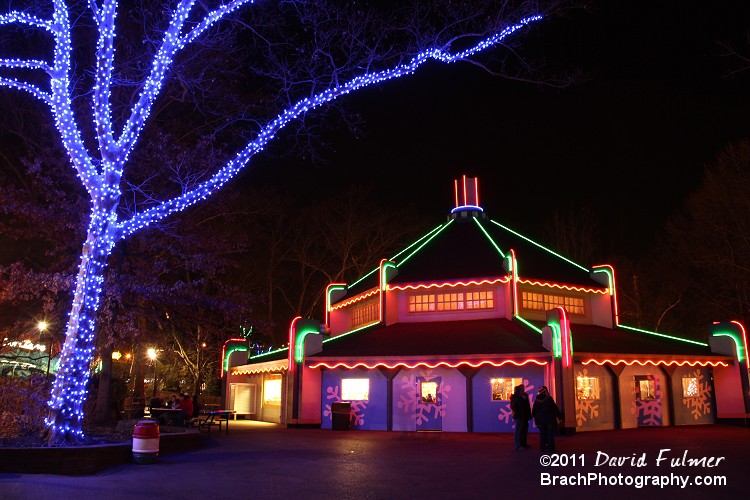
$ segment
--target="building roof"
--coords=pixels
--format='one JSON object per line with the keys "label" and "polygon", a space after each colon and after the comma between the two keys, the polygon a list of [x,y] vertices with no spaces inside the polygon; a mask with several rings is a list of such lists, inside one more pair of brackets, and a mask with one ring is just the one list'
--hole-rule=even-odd
{"label": "building roof", "polygon": [[[455,218],[428,233],[405,249],[389,259],[397,264],[398,274],[388,281],[392,284],[451,281],[507,276],[506,261],[512,250],[515,254],[519,277],[523,279],[596,288],[603,288],[604,284],[591,278],[589,269],[574,263],[498,222],[480,217],[471,216],[464,218]],[[365,278],[350,286],[345,296],[341,300],[357,295],[378,285],[378,272],[373,272]]]}
{"label": "building roof", "polygon": [[598,355],[615,354],[631,354],[636,355],[655,354],[671,356],[694,356],[698,357],[717,356],[708,345],[699,345],[695,343],[682,341],[627,329],[619,327],[615,330],[593,325],[583,325],[573,324],[571,327],[574,355],[580,353],[594,353]]}
{"label": "building roof", "polygon": [[312,359],[343,356],[352,357],[417,356],[440,356],[508,354],[544,352],[541,336],[518,323],[504,318],[474,320],[413,323],[398,323],[387,326],[379,326],[332,338],[323,342],[323,351],[307,358]]}

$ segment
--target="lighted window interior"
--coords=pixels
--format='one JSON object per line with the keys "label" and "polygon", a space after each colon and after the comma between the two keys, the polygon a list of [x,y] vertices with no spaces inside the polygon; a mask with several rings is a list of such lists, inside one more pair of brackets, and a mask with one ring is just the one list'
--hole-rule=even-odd
{"label": "lighted window interior", "polygon": [[271,379],[266,379],[263,384],[264,396],[264,403],[272,405],[281,403],[282,386],[282,382],[281,378],[275,378]]}
{"label": "lighted window interior", "polygon": [[423,381],[420,388],[421,402],[424,403],[437,403],[437,394],[438,384],[435,382],[429,382]]}
{"label": "lighted window interior", "polygon": [[682,377],[682,387],[683,397],[689,398],[690,397],[700,397],[700,389],[699,382],[698,378],[694,377]]}
{"label": "lighted window interior", "polygon": [[409,312],[461,311],[467,310],[488,309],[494,308],[494,290],[483,290],[485,291],[461,292],[455,292],[439,294],[417,294],[409,296]]}
{"label": "lighted window interior", "polygon": [[599,386],[599,379],[595,377],[587,377],[579,376],[577,379],[577,398],[580,400],[587,400],[600,399]]}
{"label": "lighted window interior", "polygon": [[355,379],[342,379],[342,400],[351,401],[365,401],[369,400],[369,379],[365,378],[359,378]]}
{"label": "lighted window interior", "polygon": [[493,401],[510,400],[512,394],[516,386],[522,384],[522,378],[491,378],[491,393]]}
{"label": "lighted window interior", "polygon": [[650,378],[640,378],[636,380],[637,385],[636,388],[638,392],[638,398],[641,400],[652,400],[656,399],[655,390],[655,381]]}
{"label": "lighted window interior", "polygon": [[355,327],[378,321],[379,321],[379,300],[371,300],[360,305],[355,306],[352,310],[352,326]]}
{"label": "lighted window interior", "polygon": [[559,295],[555,295],[524,291],[522,294],[522,309],[531,310],[545,311],[553,309],[557,307],[563,307],[569,314],[582,316],[585,315],[584,299],[580,297],[576,297]]}

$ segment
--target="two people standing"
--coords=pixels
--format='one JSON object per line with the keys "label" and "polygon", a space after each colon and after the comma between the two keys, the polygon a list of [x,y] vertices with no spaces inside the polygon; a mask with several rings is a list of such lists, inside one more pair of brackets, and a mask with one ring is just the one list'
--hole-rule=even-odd
{"label": "two people standing", "polygon": [[540,448],[542,452],[555,453],[555,434],[557,430],[557,422],[563,418],[562,413],[549,392],[546,386],[540,386],[532,409],[530,404],[528,395],[523,384],[514,387],[514,392],[510,400],[510,405],[513,419],[515,424],[514,437],[514,450],[521,450],[529,447],[527,441],[529,420],[533,418],[540,435]]}

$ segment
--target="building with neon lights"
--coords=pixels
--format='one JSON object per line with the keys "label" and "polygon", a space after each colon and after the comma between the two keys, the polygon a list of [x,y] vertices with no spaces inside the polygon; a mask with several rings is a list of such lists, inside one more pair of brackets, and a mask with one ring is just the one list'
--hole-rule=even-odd
{"label": "building with neon lights", "polygon": [[480,204],[477,178],[455,180],[455,207],[446,220],[397,254],[381,260],[379,266],[354,283],[331,283],[326,290],[326,305],[321,318],[294,318],[289,327],[289,348],[247,358],[241,351],[226,359],[225,404],[247,418],[295,426],[308,425],[332,428],[341,408],[348,410],[351,429],[409,431],[513,432],[509,399],[515,385],[524,384],[533,401],[539,386],[546,385],[565,414],[564,432],[659,426],[704,424],[745,419],[749,415],[747,337],[742,324],[733,321],[706,326],[706,343],[619,324],[615,271],[610,265],[582,266],[486,216]]}

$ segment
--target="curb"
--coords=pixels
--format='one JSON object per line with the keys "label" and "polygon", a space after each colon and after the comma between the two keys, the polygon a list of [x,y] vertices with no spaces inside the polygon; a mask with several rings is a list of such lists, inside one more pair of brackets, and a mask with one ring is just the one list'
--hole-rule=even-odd
{"label": "curb", "polygon": [[[54,447],[0,448],[0,473],[48,474],[69,475],[91,475],[111,467],[130,463],[134,463],[131,442],[86,446]],[[181,433],[161,434],[159,446],[159,456],[188,451],[202,447],[204,443],[203,437],[198,431]]]}

